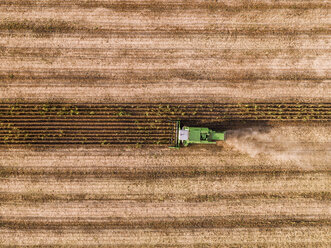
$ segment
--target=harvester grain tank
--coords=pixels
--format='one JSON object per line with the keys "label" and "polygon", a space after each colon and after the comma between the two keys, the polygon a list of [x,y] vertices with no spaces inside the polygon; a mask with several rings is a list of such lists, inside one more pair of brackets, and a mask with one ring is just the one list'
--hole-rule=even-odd
{"label": "harvester grain tank", "polygon": [[192,127],[184,126],[181,130],[180,127],[180,121],[176,122],[176,143],[175,147],[180,147],[181,143],[183,146],[187,146],[190,144],[216,144],[217,141],[224,141],[226,137],[226,132],[217,132],[205,127]]}

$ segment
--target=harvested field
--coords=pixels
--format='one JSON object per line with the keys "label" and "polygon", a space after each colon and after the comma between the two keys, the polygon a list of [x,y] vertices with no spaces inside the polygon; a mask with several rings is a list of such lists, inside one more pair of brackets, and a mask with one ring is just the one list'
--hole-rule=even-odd
{"label": "harvested field", "polygon": [[[331,128],[330,3],[323,0],[217,0],[94,0],[35,0],[0,0],[0,246],[86,247],[330,247],[331,207]],[[227,131],[225,140],[213,145],[192,145],[171,150],[178,138],[176,120],[187,126],[207,127],[217,131]]]}
{"label": "harvested field", "polygon": [[0,98],[22,98],[37,101],[47,101],[51,99],[64,100],[72,102],[160,102],[192,102],[209,100],[208,102],[234,102],[279,101],[279,97],[288,102],[296,101],[311,102],[330,102],[330,72],[329,68],[330,46],[330,4],[321,0],[299,1],[295,0],[277,1],[260,0],[256,1],[239,0],[207,1],[198,0],[190,1],[152,1],[148,0],[126,1],[72,1],[68,2],[59,0],[33,1],[5,1],[0,2],[0,76],[2,80]]}
{"label": "harvested field", "polygon": [[[310,244],[324,246],[328,243],[327,239],[330,222],[330,197],[329,184],[331,171],[329,167],[330,153],[324,146],[324,154],[319,151],[310,151],[310,157],[319,161],[311,161],[308,167],[291,160],[273,160],[268,156],[259,155],[253,158],[246,154],[225,148],[200,146],[173,151],[166,148],[129,148],[77,149],[63,148],[50,151],[33,151],[17,148],[1,152],[1,219],[3,243],[8,244],[12,242],[23,244],[79,244],[117,244],[123,247],[134,244],[140,247],[161,244],[165,246],[178,246],[192,244],[226,245],[231,246],[247,242],[252,246],[258,245],[299,246]],[[311,142],[309,148],[314,148],[317,142]],[[296,126],[302,129],[309,130],[308,126]],[[302,239],[298,240],[298,234]],[[28,236],[33,237],[33,241]]]}

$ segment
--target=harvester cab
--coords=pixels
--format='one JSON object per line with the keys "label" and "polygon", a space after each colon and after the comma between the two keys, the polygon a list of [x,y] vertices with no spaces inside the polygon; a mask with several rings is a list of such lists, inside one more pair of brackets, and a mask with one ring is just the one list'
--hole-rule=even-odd
{"label": "harvester cab", "polygon": [[181,129],[180,130],[180,125],[178,121],[177,126],[177,136],[178,138],[176,147],[179,147],[181,143],[183,146],[187,146],[190,144],[216,144],[216,141],[224,141],[226,137],[226,132],[217,132],[205,127],[189,127],[185,126]]}

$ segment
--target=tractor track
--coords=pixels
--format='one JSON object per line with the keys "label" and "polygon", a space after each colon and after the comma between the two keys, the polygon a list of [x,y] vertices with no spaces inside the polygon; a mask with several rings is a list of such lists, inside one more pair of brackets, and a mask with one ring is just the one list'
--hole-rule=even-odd
{"label": "tractor track", "polygon": [[307,121],[314,122],[329,121],[331,117],[331,104],[327,103],[268,103],[210,104],[201,103],[197,104],[169,104],[165,103],[155,104],[114,104],[102,103],[94,104],[82,103],[78,104],[50,103],[8,103],[2,102],[0,106],[0,145],[9,145],[13,146],[22,145],[48,146],[75,145],[107,145],[134,144],[139,145],[143,144],[172,145],[174,141],[175,125],[174,121],[179,120],[184,124],[195,125],[212,125],[225,130],[230,123],[237,124],[249,122],[257,124],[265,123],[302,122]]}

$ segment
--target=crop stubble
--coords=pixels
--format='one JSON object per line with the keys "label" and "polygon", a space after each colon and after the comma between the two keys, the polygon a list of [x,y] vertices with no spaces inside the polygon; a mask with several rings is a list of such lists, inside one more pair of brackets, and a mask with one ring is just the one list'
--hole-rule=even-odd
{"label": "crop stubble", "polygon": [[[1,102],[0,199],[0,245],[111,245],[115,247],[192,246],[254,247],[259,246],[300,247],[304,246],[325,247],[329,246],[330,214],[330,133],[329,129],[330,111],[330,44],[330,5],[324,1],[145,1],[27,1],[9,0],[0,2],[0,94]],[[170,126],[166,121],[180,119],[186,124],[205,125],[219,129],[238,129],[230,141],[217,147],[192,147],[175,151],[155,146],[154,139],[150,139],[154,146],[141,148],[134,141],[129,145],[114,147],[104,139],[112,137],[113,127],[126,127],[127,135],[131,132],[128,124],[143,127],[135,136],[141,138],[150,128]],[[79,148],[58,145],[56,149],[42,147],[61,140],[66,144],[71,140]],[[25,147],[31,140],[42,145],[31,149]],[[247,129],[253,126],[252,140],[247,138]],[[271,156],[276,152],[295,156]],[[166,139],[158,145],[169,144],[169,138],[165,133]],[[91,140],[91,148],[84,143]],[[164,135],[157,131],[153,135]],[[149,103],[142,107],[141,102]]]}
{"label": "crop stubble", "polygon": [[[206,99],[218,102],[225,102],[242,100],[251,101],[276,101],[282,99],[326,102],[330,101],[330,79],[328,58],[330,53],[329,36],[329,4],[324,1],[284,1],[280,2],[256,1],[156,1],[78,1],[67,3],[60,1],[33,2],[29,1],[4,2],[1,6],[0,32],[1,37],[0,50],[1,57],[0,78],[5,79],[0,92],[2,98],[14,98],[19,97],[43,100],[51,98],[75,101],[94,101],[155,102],[156,100],[188,102]],[[72,92],[77,92],[76,96],[72,97]]]}
{"label": "crop stubble", "polygon": [[[330,224],[329,213],[330,194],[329,190],[330,172],[326,158],[322,156],[310,169],[295,164],[273,161],[263,158],[250,158],[236,151],[211,147],[195,147],[176,151],[155,148],[141,149],[119,148],[115,149],[93,150],[88,149],[59,151],[30,151],[16,148],[11,151],[2,151],[1,162],[1,219],[3,239],[4,243],[14,242],[22,244],[51,244],[55,242],[62,244],[102,244],[117,243],[124,246],[129,244],[160,243],[164,245],[177,245],[205,243],[212,244],[232,245],[249,240],[251,247],[260,244],[286,246],[294,243],[298,246],[303,244],[326,245],[327,230]],[[310,126],[298,126],[304,130],[299,140],[304,141]],[[296,126],[287,135],[293,139]],[[224,239],[216,238],[227,233]],[[312,157],[316,156],[318,152],[311,152]],[[28,239],[26,235],[30,235],[34,240]],[[262,241],[263,237],[267,238],[268,242]],[[12,235],[18,237],[15,242]],[[193,233],[199,237],[193,238]]]}

